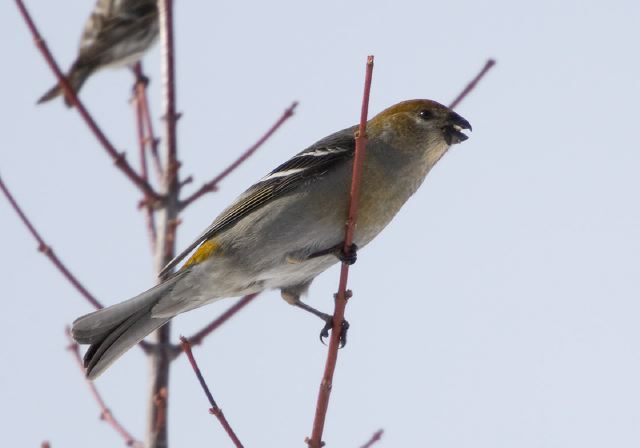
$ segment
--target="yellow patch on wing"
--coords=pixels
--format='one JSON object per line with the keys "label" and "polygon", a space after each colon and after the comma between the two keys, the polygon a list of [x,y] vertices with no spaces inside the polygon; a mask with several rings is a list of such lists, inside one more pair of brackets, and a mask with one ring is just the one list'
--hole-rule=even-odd
{"label": "yellow patch on wing", "polygon": [[219,243],[212,239],[210,239],[201,244],[191,257],[187,260],[182,269],[184,269],[190,266],[198,264],[206,260],[212,256],[218,251],[219,247]]}

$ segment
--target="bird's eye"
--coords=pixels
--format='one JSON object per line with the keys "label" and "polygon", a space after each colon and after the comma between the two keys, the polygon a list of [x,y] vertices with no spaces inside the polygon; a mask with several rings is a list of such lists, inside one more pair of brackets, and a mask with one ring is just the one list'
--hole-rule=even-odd
{"label": "bird's eye", "polygon": [[432,111],[428,110],[425,109],[425,110],[420,111],[419,114],[420,117],[425,120],[429,120],[433,118],[433,116],[434,116]]}

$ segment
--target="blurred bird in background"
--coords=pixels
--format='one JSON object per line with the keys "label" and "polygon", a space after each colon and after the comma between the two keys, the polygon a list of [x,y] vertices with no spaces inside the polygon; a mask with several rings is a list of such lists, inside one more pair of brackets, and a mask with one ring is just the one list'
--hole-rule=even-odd
{"label": "blurred bird in background", "polygon": [[[67,73],[66,79],[77,94],[84,83],[94,72],[106,67],[117,67],[135,64],[154,43],[157,39],[159,32],[158,10],[156,0],[98,0],[91,15],[87,21],[80,42],[78,56]],[[58,84],[48,91],[38,100],[38,104],[48,101],[62,94],[64,89]],[[65,98],[66,106],[71,106],[70,98]]]}

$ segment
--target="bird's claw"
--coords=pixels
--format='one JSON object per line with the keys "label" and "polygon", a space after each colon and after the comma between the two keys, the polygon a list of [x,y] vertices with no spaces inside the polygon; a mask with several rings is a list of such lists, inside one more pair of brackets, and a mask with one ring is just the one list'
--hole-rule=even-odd
{"label": "bird's claw", "polygon": [[[343,319],[340,332],[339,339],[339,348],[343,348],[347,342],[347,332],[350,326],[347,320]],[[325,325],[321,331],[319,337],[321,342],[326,345],[324,338],[329,337],[329,332],[333,327],[333,318],[331,315],[326,321]]]}
{"label": "bird's claw", "polygon": [[150,78],[147,76],[143,74],[136,74],[136,85],[140,84],[141,85],[145,88],[147,88],[150,83]]}

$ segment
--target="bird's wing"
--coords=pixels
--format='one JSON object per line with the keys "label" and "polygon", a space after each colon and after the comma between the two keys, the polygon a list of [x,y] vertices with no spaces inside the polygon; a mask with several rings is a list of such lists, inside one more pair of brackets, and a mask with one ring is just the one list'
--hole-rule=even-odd
{"label": "bird's wing", "polygon": [[108,61],[100,60],[111,53],[115,46],[126,40],[143,41],[146,34],[156,32],[151,23],[158,20],[157,5],[152,1],[139,1],[129,5],[124,2],[120,5],[115,5],[111,2],[103,1],[104,5],[99,9],[98,5],[88,20],[81,38],[79,55],[76,65],[99,65]]}
{"label": "bird's wing", "polygon": [[79,50],[81,53],[85,51],[95,44],[95,42],[109,20],[116,16],[119,6],[118,0],[98,0],[91,14],[87,20],[79,44]]}
{"label": "bird's wing", "polygon": [[220,214],[208,228],[189,246],[164,267],[159,275],[163,276],[172,269],[200,244],[229,228],[256,210],[296,189],[303,184],[313,182],[327,173],[334,166],[352,158],[354,153],[355,145],[354,133],[357,127],[351,127],[332,135],[316,143],[293,157],[272,171],[242,194],[233,204]]}

